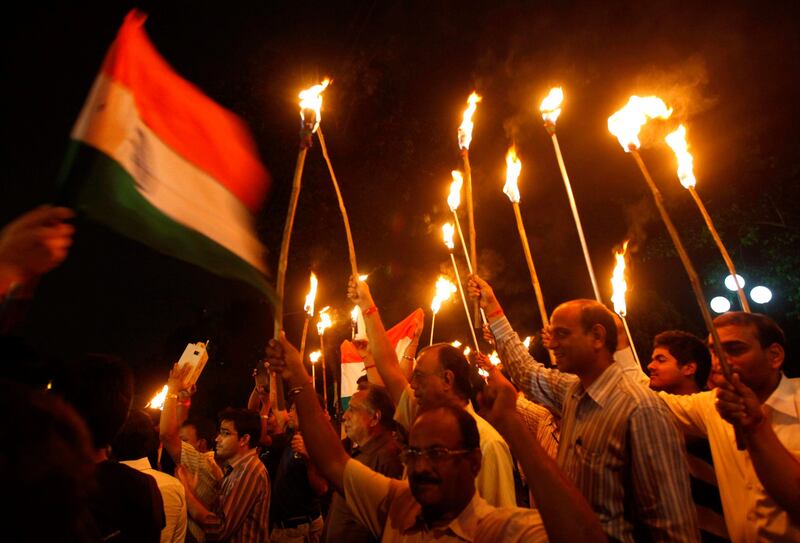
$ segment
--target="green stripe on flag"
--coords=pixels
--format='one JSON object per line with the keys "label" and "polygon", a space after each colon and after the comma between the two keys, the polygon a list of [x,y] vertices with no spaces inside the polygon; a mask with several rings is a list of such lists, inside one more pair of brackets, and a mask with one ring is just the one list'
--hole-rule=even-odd
{"label": "green stripe on flag", "polygon": [[118,233],[147,245],[157,251],[199,266],[219,276],[243,281],[250,284],[265,295],[272,305],[276,305],[277,297],[273,287],[269,285],[261,272],[218,243],[168,217],[141,195],[136,186],[134,178],[116,161],[94,148],[73,140],[69,147],[59,183],[60,201],[84,213],[90,218],[109,227]]}

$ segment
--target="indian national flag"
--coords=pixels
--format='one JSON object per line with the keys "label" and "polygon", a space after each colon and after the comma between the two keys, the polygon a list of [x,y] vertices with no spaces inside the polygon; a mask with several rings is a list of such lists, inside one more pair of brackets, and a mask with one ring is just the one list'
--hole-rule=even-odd
{"label": "indian national flag", "polygon": [[143,28],[146,15],[134,9],[128,14],[106,58],[71,134],[71,144],[61,181],[68,202],[91,219],[163,253],[201,267],[220,276],[246,281],[274,300],[265,278],[264,250],[255,233],[252,216],[264,198],[271,178],[259,159],[253,139],[243,122],[175,73],[150,42]]}
{"label": "indian national flag", "polygon": [[[365,373],[364,363],[356,350],[355,346],[350,340],[344,340],[340,346],[341,358],[341,386],[342,410],[346,409],[350,398],[357,389],[357,379]],[[424,314],[423,309],[419,308],[386,332],[397,354],[398,359],[402,357],[406,348],[411,342],[416,330],[417,323]]]}

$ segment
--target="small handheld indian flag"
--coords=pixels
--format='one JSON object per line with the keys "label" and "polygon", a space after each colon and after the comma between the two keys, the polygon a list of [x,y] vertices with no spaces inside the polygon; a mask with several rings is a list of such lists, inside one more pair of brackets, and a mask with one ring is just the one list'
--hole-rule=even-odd
{"label": "small handheld indian flag", "polygon": [[256,146],[245,124],[235,115],[213,101],[192,84],[179,76],[156,51],[143,29],[146,15],[135,9],[128,14],[107,55],[71,134],[71,144],[60,180],[62,195],[87,217],[160,252],[201,267],[217,275],[248,282],[274,301],[274,294],[265,279],[264,250],[256,234],[251,214],[259,208],[269,185],[269,175],[259,159]]}

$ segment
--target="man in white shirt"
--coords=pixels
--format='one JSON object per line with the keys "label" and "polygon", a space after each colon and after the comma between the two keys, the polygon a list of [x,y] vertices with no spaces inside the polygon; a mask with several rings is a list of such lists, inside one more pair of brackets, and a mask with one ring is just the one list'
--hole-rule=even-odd
{"label": "man in white shirt", "polygon": [[[762,541],[800,541],[800,522],[793,519],[774,497],[779,495],[779,489],[768,487],[769,480],[764,477],[750,451],[737,451],[733,427],[720,416],[716,408],[717,392],[712,390],[689,395],[674,395],[659,391],[659,396],[666,402],[680,428],[688,435],[707,437],[710,443],[714,466],[720,490],[725,520],[730,538],[734,543]],[[782,372],[785,355],[785,335],[773,320],[761,314],[730,312],[719,316],[714,321],[727,362],[739,373],[739,378],[752,392],[767,413],[766,417],[779,441],[796,458],[800,458],[800,379],[789,379]],[[712,348],[712,379],[718,381],[721,377],[721,368]]]}
{"label": "man in white shirt", "polygon": [[140,471],[154,478],[162,497],[166,521],[166,525],[161,531],[160,543],[181,543],[185,540],[187,528],[187,507],[184,488],[180,481],[174,477],[152,468],[148,456],[155,454],[158,448],[159,438],[152,421],[145,411],[133,409],[130,413],[124,426],[112,443],[112,453],[120,462]]}

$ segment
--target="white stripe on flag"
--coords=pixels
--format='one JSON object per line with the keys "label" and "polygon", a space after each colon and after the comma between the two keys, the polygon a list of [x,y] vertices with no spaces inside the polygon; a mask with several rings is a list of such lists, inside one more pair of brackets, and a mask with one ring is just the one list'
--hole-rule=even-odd
{"label": "white stripe on flag", "polygon": [[250,212],[235,196],[213,178],[179,155],[162,141],[139,117],[132,93],[125,87],[100,73],[94,84],[89,97],[72,132],[73,139],[82,141],[104,152],[121,165],[135,180],[137,190],[152,204],[170,218],[202,234],[223,246],[259,270],[265,271],[263,246],[255,236]]}

